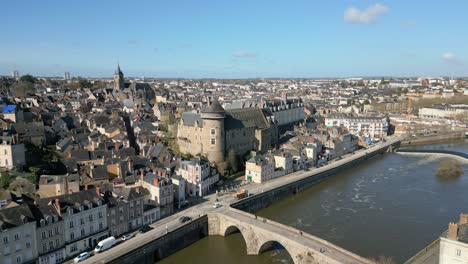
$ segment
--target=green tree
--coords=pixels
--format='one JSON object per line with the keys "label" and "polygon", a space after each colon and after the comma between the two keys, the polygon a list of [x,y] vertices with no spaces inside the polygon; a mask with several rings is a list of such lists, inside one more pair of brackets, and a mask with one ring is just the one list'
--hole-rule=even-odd
{"label": "green tree", "polygon": [[84,79],[82,79],[80,78],[78,82],[79,89],[80,88],[91,88],[93,85],[88,80]]}
{"label": "green tree", "polygon": [[24,75],[19,78],[19,82],[23,82],[27,83],[34,84],[37,82],[37,78],[36,80],[32,75],[26,74],[28,75]]}
{"label": "green tree", "polygon": [[7,189],[11,183],[15,178],[15,176],[11,175],[9,171],[3,171],[2,173],[1,171],[0,182],[0,187],[4,189]]}
{"label": "green tree", "polygon": [[228,153],[227,161],[228,161],[230,167],[234,173],[236,173],[238,172],[240,168],[240,164],[238,155],[236,153],[233,149],[229,149],[231,150]]}
{"label": "green tree", "polygon": [[12,91],[17,97],[24,97],[29,93],[35,92],[34,91],[34,84],[30,82],[20,81],[16,83],[15,83],[12,88],[13,88]]}

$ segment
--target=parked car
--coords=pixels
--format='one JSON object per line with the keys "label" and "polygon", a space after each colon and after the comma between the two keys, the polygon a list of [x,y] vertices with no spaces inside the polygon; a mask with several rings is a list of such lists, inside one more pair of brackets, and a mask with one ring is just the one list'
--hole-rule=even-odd
{"label": "parked car", "polygon": [[87,258],[91,257],[91,254],[89,252],[85,252],[78,255],[78,256],[74,258],[74,263],[77,263],[87,259]]}
{"label": "parked car", "polygon": [[116,240],[115,237],[111,236],[111,237],[105,239],[99,242],[96,247],[94,251],[95,253],[99,253],[104,251],[110,248],[116,244]]}
{"label": "parked car", "polygon": [[218,208],[222,206],[219,202],[215,202],[213,206],[213,208]]}
{"label": "parked car", "polygon": [[179,222],[184,223],[188,221],[192,220],[192,218],[187,216],[183,216],[179,218]]}
{"label": "parked car", "polygon": [[133,234],[126,234],[124,235],[123,235],[121,239],[123,240],[121,241],[126,241],[130,239],[135,235]]}
{"label": "parked car", "polygon": [[140,234],[141,233],[145,233],[153,229],[153,228],[148,225],[146,225],[142,227],[139,229]]}

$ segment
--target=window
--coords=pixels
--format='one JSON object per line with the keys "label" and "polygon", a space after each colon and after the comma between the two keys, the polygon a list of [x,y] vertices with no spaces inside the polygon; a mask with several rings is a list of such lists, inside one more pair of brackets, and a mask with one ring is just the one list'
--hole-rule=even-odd
{"label": "window", "polygon": [[69,222],[69,227],[72,228],[74,227],[74,222],[72,221]]}
{"label": "window", "polygon": [[59,234],[59,230],[58,227],[53,228],[55,229],[55,233],[56,235]]}
{"label": "window", "polygon": [[456,256],[461,257],[461,251],[462,250],[458,249],[456,251]]}
{"label": "window", "polygon": [[50,241],[49,244],[49,250],[52,250],[53,248],[53,241]]}
{"label": "window", "polygon": [[9,242],[8,236],[5,236],[3,239],[4,244],[7,245]]}
{"label": "window", "polygon": [[94,229],[92,225],[90,227],[90,233],[93,233],[94,230],[92,229]]}
{"label": "window", "polygon": [[103,223],[101,222],[99,222],[99,229],[103,229]]}
{"label": "window", "polygon": [[70,240],[74,240],[75,236],[74,238],[74,232],[71,232],[70,235]]}
{"label": "window", "polygon": [[103,216],[102,212],[99,212],[99,218],[102,218]]}
{"label": "window", "polygon": [[15,241],[16,240],[19,240],[19,235],[17,232],[14,236]]}
{"label": "window", "polygon": [[83,229],[81,229],[81,236],[85,236],[85,230]]}
{"label": "window", "polygon": [[22,259],[21,256],[17,256],[16,261],[17,264],[21,264],[22,263]]}
{"label": "window", "polygon": [[30,248],[31,247],[31,243],[30,242],[26,242],[26,248]]}
{"label": "window", "polygon": [[215,135],[216,133],[216,132],[215,128],[211,128],[211,135]]}
{"label": "window", "polygon": [[211,138],[211,145],[215,145],[216,143],[216,142],[215,138]]}
{"label": "window", "polygon": [[47,245],[45,242],[43,245],[43,252],[46,252],[47,250]]}
{"label": "window", "polygon": [[57,249],[59,246],[59,239],[56,239],[55,244]]}
{"label": "window", "polygon": [[77,245],[76,244],[72,245],[72,246],[70,251],[73,252],[77,251]]}
{"label": "window", "polygon": [[49,237],[53,236],[53,231],[51,228],[48,232]]}
{"label": "window", "polygon": [[7,150],[5,148],[4,153],[6,156],[7,154]]}
{"label": "window", "polygon": [[93,215],[89,215],[89,221],[92,222],[93,220]]}
{"label": "window", "polygon": [[84,225],[84,218],[81,218],[80,220],[80,224],[83,225]]}

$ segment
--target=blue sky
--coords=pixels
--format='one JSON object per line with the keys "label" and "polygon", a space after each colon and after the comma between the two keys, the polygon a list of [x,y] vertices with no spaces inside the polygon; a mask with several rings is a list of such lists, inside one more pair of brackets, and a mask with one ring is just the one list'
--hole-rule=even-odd
{"label": "blue sky", "polygon": [[63,75],[63,71],[70,71],[73,76],[112,76],[118,60],[125,74],[130,76],[199,78],[302,77],[393,76],[441,75],[456,76],[468,76],[468,0],[435,1],[411,0],[389,0],[385,1],[349,0],[190,0],[106,1],[102,0],[58,1],[47,0],[35,1],[14,0],[2,2],[2,15],[0,19],[0,74],[6,75],[16,68],[21,74],[30,73],[36,75]]}

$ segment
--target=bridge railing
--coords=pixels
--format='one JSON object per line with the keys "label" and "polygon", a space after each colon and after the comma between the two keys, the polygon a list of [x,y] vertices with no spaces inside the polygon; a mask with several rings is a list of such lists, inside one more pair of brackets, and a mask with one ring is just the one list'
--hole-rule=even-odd
{"label": "bridge railing", "polygon": [[[361,257],[334,244],[318,237],[312,235],[303,231],[287,225],[282,224],[278,222],[262,217],[252,214],[245,212],[241,210],[230,207],[230,211],[232,211],[238,214],[254,219],[263,223],[271,225],[293,233],[298,235],[315,241],[328,247],[332,249],[346,254],[355,259],[365,263],[372,263],[371,261],[365,258]],[[326,252],[321,252],[324,253]]]}

